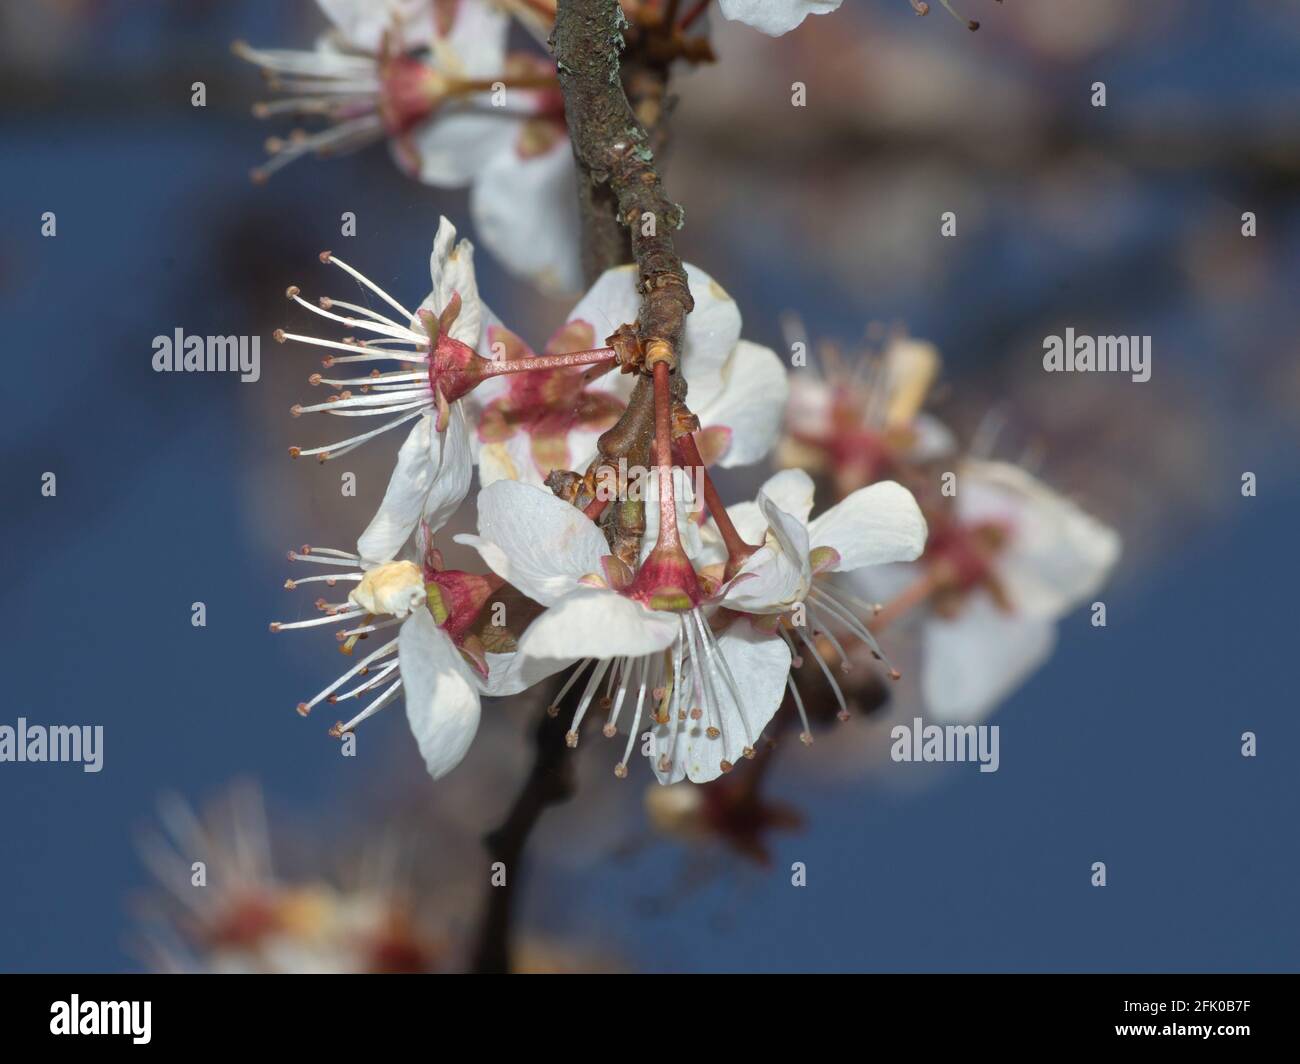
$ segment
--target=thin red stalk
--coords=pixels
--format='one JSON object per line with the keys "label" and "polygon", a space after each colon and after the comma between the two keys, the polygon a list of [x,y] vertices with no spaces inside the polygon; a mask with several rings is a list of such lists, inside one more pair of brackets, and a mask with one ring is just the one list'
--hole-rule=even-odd
{"label": "thin red stalk", "polygon": [[757,550],[756,546],[749,544],[741,537],[731,520],[701,457],[693,435],[683,436],[678,444],[687,463],[699,468],[702,472],[704,501],[718,528],[728,552],[729,559],[736,559],[740,564]]}
{"label": "thin red stalk", "polygon": [[482,376],[486,377],[505,374],[568,368],[612,361],[617,357],[613,348],[600,348],[589,350],[525,358],[492,360],[482,370]]}
{"label": "thin red stalk", "polygon": [[680,548],[675,502],[675,492],[672,475],[673,471],[671,426],[670,368],[666,360],[654,364],[654,377],[655,424],[654,447],[658,472],[660,519],[656,549],[675,550]]}

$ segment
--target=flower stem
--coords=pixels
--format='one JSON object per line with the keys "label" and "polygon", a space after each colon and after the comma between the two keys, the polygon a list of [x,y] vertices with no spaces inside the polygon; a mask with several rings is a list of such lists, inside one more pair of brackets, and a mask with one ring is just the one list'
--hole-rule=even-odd
{"label": "flower stem", "polygon": [[680,549],[675,503],[675,490],[673,481],[671,397],[669,381],[670,365],[663,361],[655,363],[653,374],[655,415],[654,450],[658,476],[660,520],[656,550],[672,551]]}
{"label": "flower stem", "polygon": [[679,446],[687,463],[700,469],[702,475],[704,500],[709,511],[729,552],[724,575],[729,580],[759,548],[745,541],[737,531],[704,464],[693,435],[688,435],[681,438]]}
{"label": "flower stem", "polygon": [[490,360],[488,365],[482,369],[482,376],[487,377],[513,373],[552,370],[610,362],[615,359],[616,354],[613,348],[599,348],[588,350],[525,358]]}

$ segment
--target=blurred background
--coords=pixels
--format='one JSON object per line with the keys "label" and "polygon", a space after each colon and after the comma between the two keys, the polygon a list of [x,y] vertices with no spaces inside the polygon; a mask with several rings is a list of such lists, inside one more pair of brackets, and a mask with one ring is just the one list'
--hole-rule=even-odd
{"label": "blurred background", "polygon": [[[904,0],[852,0],[779,41],[712,18],[717,65],[680,76],[666,183],[688,212],[679,247],[739,300],[747,337],[783,350],[782,312],[798,312],[811,335],[853,349],[873,321],[935,341],[947,362],[937,409],[966,439],[991,411],[1005,421],[1004,447],[1041,456],[1041,475],[1122,532],[1125,556],[1106,590],[1108,628],[1067,617],[1055,657],[999,709],[1001,771],[892,765],[855,722],[781,754],[767,793],[802,814],[803,828],[770,837],[771,865],[657,835],[641,807],[649,772],[619,783],[598,739],[582,749],[578,797],[547,815],[531,846],[520,942],[529,967],[653,970],[1294,970],[1298,954],[1294,659],[1300,405],[1300,5],[1274,2],[962,0],[982,29],[971,34],[939,10],[919,20]],[[290,166],[261,187],[247,180],[270,130],[249,115],[263,85],[228,46],[308,47],[325,23],[310,0],[8,3],[0,14],[0,296],[13,394],[3,419],[6,691],[0,721],[103,724],[105,768],[0,763],[0,968],[112,971],[205,962],[159,944],[177,922],[157,883],[159,827],[193,831],[168,794],[200,808],[238,793],[246,837],[264,802],[277,876],[342,892],[380,880],[378,925],[420,966],[455,969],[478,916],[488,873],[478,838],[503,815],[525,769],[538,706],[525,698],[486,707],[482,736],[450,779],[429,782],[399,709],[366,724],[354,759],[294,705],[337,674],[333,640],[307,632],[268,634],[267,620],[292,618],[285,549],[303,543],[348,547],[383,495],[392,449],[378,445],[324,466],[285,455],[309,433],[287,416],[316,361],[269,338],[286,321],[285,285],[330,291],[316,253],[329,246],[405,301],[424,296],[430,240],[441,212],[473,239],[464,193],[437,192],[402,177],[382,148]],[[1064,329],[1153,336],[1152,380],[1042,373],[1042,337]],[[262,380],[151,371],[152,339],[179,327],[189,334],[261,334]],[[480,290],[538,348],[572,304],[540,297],[479,254]],[[730,498],[747,497],[765,470],[730,478]],[[957,212],[958,237],[940,238],[939,215]],[[808,107],[790,107],[791,82],[807,83]],[[357,213],[357,236],[339,238],[341,212]],[[1089,886],[1092,862],[1107,862],[1107,888]],[[1240,756],[1245,730],[1258,734],[1259,757]],[[1257,213],[1258,236],[1241,237],[1241,212]],[[358,476],[355,499],[339,492],[344,469]],[[1258,497],[1242,498],[1244,471],[1258,475]],[[807,887],[791,887],[791,863],[807,865]],[[207,107],[191,107],[192,82],[206,83]],[[57,473],[57,497],[40,495],[43,472]],[[57,237],[40,235],[44,211],[56,212]],[[1095,81],[1107,84],[1107,107],[1090,106]]]}

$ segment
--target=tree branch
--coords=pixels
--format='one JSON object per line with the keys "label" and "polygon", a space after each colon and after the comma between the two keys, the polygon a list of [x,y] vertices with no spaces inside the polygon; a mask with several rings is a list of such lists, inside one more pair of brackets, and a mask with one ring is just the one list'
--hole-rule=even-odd
{"label": "tree branch", "polygon": [[620,55],[627,24],[617,0],[560,0],[551,40],[564,99],[566,120],[582,178],[596,189],[606,185],[613,194],[618,220],[629,232],[633,259],[637,264],[642,301],[638,324],[638,336],[644,347],[661,340],[676,354],[687,315],[693,307],[684,269],[670,235],[684,223],[684,211],[668,198],[656,169],[649,134],[632,111],[620,75]]}
{"label": "tree branch", "polygon": [[570,723],[548,712],[543,714],[536,732],[534,762],[524,784],[501,825],[484,838],[491,863],[501,862],[505,870],[505,883],[499,886],[489,885],[485,908],[478,932],[472,968],[476,973],[504,974],[511,971],[511,946],[516,894],[523,877],[523,855],[531,832],[547,808],[567,801],[575,791],[573,752],[567,747],[564,737]]}
{"label": "tree branch", "polygon": [[[668,109],[666,86],[671,55],[654,53],[647,38],[647,58],[630,72],[640,112],[654,127],[654,140],[631,108],[621,77],[620,60],[626,23],[618,0],[559,0],[551,45],[556,57],[567,123],[579,172],[584,269],[592,282],[606,269],[627,261],[629,251],[637,267],[641,302],[636,338],[645,352],[654,345],[671,360],[673,399],[682,400],[686,388],[677,363],[686,316],[694,307],[685,272],[670,235],[682,226],[685,212],[668,198],[654,164],[655,151],[667,141],[662,119]],[[573,752],[565,742],[567,724],[548,712],[537,728],[533,766],[502,825],[484,839],[491,861],[505,865],[506,882],[489,888],[473,960],[476,972],[509,972],[511,965],[511,932],[527,839],[546,808],[570,799],[574,790]],[[654,428],[653,394],[647,376],[640,377],[621,419],[599,440],[597,464],[646,464]],[[644,530],[644,513],[640,503],[620,503],[604,511],[604,527],[616,554],[634,562]]]}

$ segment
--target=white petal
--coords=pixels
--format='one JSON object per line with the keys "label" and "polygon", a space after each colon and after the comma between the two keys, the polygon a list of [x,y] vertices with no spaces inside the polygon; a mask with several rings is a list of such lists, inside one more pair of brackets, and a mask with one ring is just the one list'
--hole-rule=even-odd
{"label": "white petal", "polygon": [[[689,287],[696,307],[687,318],[680,356],[688,387],[688,400],[694,410],[702,409],[715,399],[722,390],[722,370],[740,340],[741,316],[735,302],[706,272],[686,263]],[[598,342],[623,323],[637,323],[640,301],[636,288],[637,274],[634,266],[622,266],[608,270],[595,282],[570,315],[569,320],[582,320],[592,324]]]}
{"label": "white petal", "polygon": [[456,229],[448,219],[441,217],[430,259],[431,290],[421,306],[437,315],[447,307],[454,292],[461,297],[461,308],[457,318],[448,331],[451,337],[473,348],[480,346],[483,323],[482,311],[473,263],[473,245],[467,240],[456,241]]}
{"label": "white petal", "polygon": [[963,523],[990,521],[1005,524],[1011,534],[1007,546],[995,562],[996,571],[1017,610],[1051,619],[1062,615],[1093,594],[1101,585],[1119,556],[1120,542],[1117,533],[1015,466],[994,462],[967,462],[958,476],[957,508]]}
{"label": "white petal", "polygon": [[[746,622],[733,623],[716,641],[735,682],[740,706],[735,704],[721,669],[712,675],[715,698],[710,703],[718,718],[711,722],[721,730],[718,738],[708,738],[709,719],[675,721],[654,727],[650,759],[659,783],[668,784],[687,778],[696,783],[706,783],[720,776],[723,759],[745,772],[743,752],[746,745],[755,745],[783,699],[791,661],[789,649],[778,636],[761,634]],[[672,729],[678,729],[670,767],[666,773],[659,768],[660,755],[667,752]],[[694,665],[685,667],[686,683],[693,683]]]}
{"label": "white petal", "polygon": [[573,293],[581,289],[583,278],[581,258],[577,237],[580,227],[576,190],[577,180],[570,141],[564,136],[550,149],[538,156],[520,157],[512,140],[501,147],[481,168],[470,195],[470,207],[481,242],[514,274],[530,279],[547,294]]}
{"label": "white petal", "polygon": [[[488,78],[497,76],[504,70],[510,16],[493,3],[480,0],[458,0],[449,33],[434,45],[434,63],[446,74],[469,78]],[[410,3],[420,3],[427,7],[437,6],[426,0],[405,0]]]}
{"label": "white petal", "polygon": [[690,264],[685,264],[689,286],[695,305],[693,311],[687,317],[681,352],[682,367],[688,386],[688,401],[694,410],[705,408],[717,398],[723,387],[722,372],[740,340],[742,322],[738,307],[730,295],[706,272]]}
{"label": "white petal", "polygon": [[432,434],[433,417],[427,414],[417,419],[398,452],[397,461],[378,511],[358,540],[358,552],[365,561],[372,563],[385,562],[395,558],[417,525],[435,473],[429,462],[430,438]]}
{"label": "white petal", "polygon": [[809,14],[823,14],[835,11],[843,0],[720,0],[720,7],[724,17],[730,20],[743,22],[771,36],[780,36],[797,27]]}
{"label": "white petal", "polygon": [[559,600],[532,623],[520,639],[519,654],[532,658],[568,662],[582,657],[609,658],[621,656],[640,656],[657,652],[672,644],[680,627],[676,614],[650,610],[610,589],[579,589]]}
{"label": "white petal", "polygon": [[435,431],[431,435],[428,459],[430,465],[436,472],[423,509],[422,517],[433,532],[439,530],[458,508],[468,492],[472,476],[473,466],[467,420],[462,403],[458,401],[450,404],[450,415],[447,428],[440,434]]}
{"label": "white petal", "polygon": [[772,543],[763,547],[748,559],[728,588],[721,601],[723,606],[748,613],[783,613],[806,597],[811,573],[806,574],[803,567],[793,561]]}
{"label": "white petal", "polygon": [[319,6],[349,45],[357,49],[373,53],[379,52],[385,35],[395,29],[401,34],[402,44],[408,48],[426,46],[433,38],[433,5],[427,0],[390,0],[382,3],[375,0],[317,0]]}
{"label": "white petal", "polygon": [[916,462],[929,462],[950,454],[956,449],[957,443],[953,432],[941,421],[932,415],[922,412],[913,419],[911,427],[915,436],[914,442],[908,453],[909,460]]}
{"label": "white petal", "polygon": [[541,487],[501,479],[481,491],[478,496],[478,536],[457,536],[455,541],[474,546],[496,574],[542,605],[550,605],[575,588],[582,576],[602,572],[601,559],[610,553],[608,544],[596,525],[578,510]]}
{"label": "white petal", "polygon": [[640,298],[636,290],[637,268],[631,264],[607,269],[591,286],[568,316],[568,322],[581,321],[592,326],[597,345],[622,324],[636,324],[640,306]]}
{"label": "white petal", "polygon": [[480,483],[484,488],[498,480],[512,480],[524,482],[540,488],[544,483],[533,459],[528,435],[521,430],[505,441],[479,444],[479,464]]}
{"label": "white petal", "polygon": [[[720,389],[708,404],[694,408],[704,428],[725,427],[731,430],[730,443],[717,464],[725,469],[759,461],[774,445],[781,427],[788,391],[787,373],[779,357],[771,349],[742,340],[737,343],[722,370]],[[688,399],[695,400],[697,396],[688,394]]]}
{"label": "white petal", "polygon": [[488,652],[486,656],[489,677],[480,684],[485,693],[492,696],[506,696],[519,693],[573,663],[576,659],[528,658],[517,652],[501,654]]}
{"label": "white petal", "polygon": [[778,472],[769,478],[761,487],[760,493],[786,513],[804,524],[808,524],[815,497],[815,484],[811,477],[802,469],[786,469]]}
{"label": "white petal", "polygon": [[923,628],[922,692],[931,717],[938,722],[978,722],[1049,658],[1055,642],[1055,626],[1048,620],[1000,611],[985,592],[969,596],[956,620],[928,619]]}
{"label": "white petal", "polygon": [[434,418],[430,413],[418,418],[399,451],[396,465],[378,511],[358,540],[358,552],[367,562],[382,562],[395,558],[423,517],[436,532],[456,510],[467,494],[472,474],[467,427],[463,412],[456,402],[447,430],[440,434],[434,430]]}
{"label": "white petal", "polygon": [[824,546],[832,547],[839,555],[839,560],[828,568],[832,571],[846,571],[867,566],[915,560],[923,552],[928,534],[926,522],[911,492],[894,481],[886,481],[857,490],[813,521],[809,525],[810,541],[813,549]]}
{"label": "white petal", "polygon": [[727,508],[728,515],[741,538],[751,544],[758,545],[764,543],[768,530],[767,520],[757,502],[743,501]]}
{"label": "white petal", "polygon": [[410,175],[425,184],[440,188],[459,188],[471,185],[493,159],[509,151],[520,127],[517,121],[492,111],[486,96],[463,105],[445,106],[414,127],[408,135],[409,145],[418,160],[418,170]]}
{"label": "white petal", "polygon": [[435,779],[444,776],[462,760],[476,733],[480,717],[480,700],[468,668],[449,637],[438,628],[428,610],[416,610],[402,625],[399,635],[399,658],[408,720],[430,775]]}

